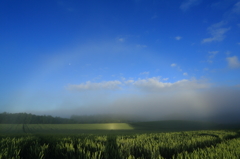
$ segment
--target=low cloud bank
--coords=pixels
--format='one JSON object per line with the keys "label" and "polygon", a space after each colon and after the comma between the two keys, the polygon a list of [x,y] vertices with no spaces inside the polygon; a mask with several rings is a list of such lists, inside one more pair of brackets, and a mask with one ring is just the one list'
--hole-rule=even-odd
{"label": "low cloud bank", "polygon": [[[205,81],[193,79],[191,80],[181,80],[174,83],[167,83],[161,82],[160,78],[155,77],[152,78],[133,80],[127,84],[123,81],[116,82],[121,89],[117,91],[116,90],[107,93],[103,93],[100,91],[96,93],[94,88],[92,89],[91,83],[85,83],[90,86],[88,87],[81,86],[86,89],[88,88],[95,93],[86,93],[82,91],[74,91],[71,93],[78,94],[76,98],[69,98],[68,101],[63,102],[59,108],[47,112],[48,114],[60,116],[69,117],[74,114],[79,115],[108,114],[123,114],[135,117],[139,117],[139,120],[159,120],[172,119],[195,120],[222,122],[240,122],[240,87],[214,87]],[[94,83],[94,84],[98,89],[109,88],[103,85]],[[86,95],[89,99],[85,103]],[[106,85],[109,82],[105,82]],[[129,91],[130,87],[132,91]]]}

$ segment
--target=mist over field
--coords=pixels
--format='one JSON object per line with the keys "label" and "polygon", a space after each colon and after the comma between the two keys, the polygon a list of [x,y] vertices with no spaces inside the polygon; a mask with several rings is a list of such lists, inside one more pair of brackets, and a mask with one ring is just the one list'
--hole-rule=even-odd
{"label": "mist over field", "polygon": [[[126,118],[142,121],[161,120],[198,120],[203,121],[226,122],[240,122],[240,90],[236,87],[229,88],[223,87],[214,88],[208,87],[208,84],[200,84],[195,81],[195,85],[191,87],[189,83],[186,84],[177,88],[158,88],[154,85],[155,91],[145,87],[143,88],[147,90],[141,90],[140,93],[119,94],[115,92],[99,92],[95,94],[95,96],[88,95],[84,92],[79,92],[76,90],[71,93],[77,94],[76,98],[70,98],[63,102],[60,108],[46,111],[33,112],[37,114],[47,114],[64,117],[69,117],[72,115],[103,115],[110,114],[118,116],[118,115],[122,115]],[[78,105],[85,100],[93,99],[85,105],[80,106]],[[110,103],[109,100],[109,96],[113,96]],[[197,85],[201,85],[202,88],[197,87]],[[187,86],[190,88],[183,88]]]}

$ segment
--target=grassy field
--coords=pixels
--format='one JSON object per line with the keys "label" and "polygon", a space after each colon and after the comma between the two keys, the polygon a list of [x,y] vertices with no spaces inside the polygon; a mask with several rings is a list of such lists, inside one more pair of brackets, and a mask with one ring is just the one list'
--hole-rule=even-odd
{"label": "grassy field", "polygon": [[[211,123],[190,121],[160,121],[156,122],[122,123],[90,124],[0,124],[0,159],[23,159],[27,158],[46,159],[102,159],[173,159],[196,158],[207,158],[211,159],[232,158],[236,159],[240,158],[240,132],[237,125],[228,126]],[[220,130],[220,129],[232,128],[227,130]]]}
{"label": "grassy field", "polygon": [[116,131],[130,131],[135,129],[129,124],[125,123],[107,123],[105,124],[0,124],[0,133],[3,134],[25,134],[23,133],[30,134],[42,134],[40,133],[47,134],[61,134],[61,133],[65,134],[69,134],[88,133],[96,133]]}
{"label": "grassy field", "polygon": [[238,125],[227,126],[225,125],[221,125],[213,123],[204,122],[188,121],[175,121],[163,121],[149,122],[127,123],[116,123],[94,124],[0,124],[0,134],[42,134],[40,133],[47,134],[70,134],[89,133],[98,134],[98,133],[102,134],[107,133],[140,133],[163,132],[185,131],[204,130],[213,130],[230,129],[228,128],[235,129],[240,128]]}
{"label": "grassy field", "polygon": [[[130,134],[123,134],[118,130],[115,131],[121,134],[91,134],[87,133],[75,134],[67,133],[69,134],[31,134],[25,133],[21,135],[11,134],[0,135],[0,159],[24,159],[28,158],[45,159],[182,159],[189,158],[199,159],[203,158],[214,159],[226,159],[231,158],[236,159],[240,158],[240,130],[215,130],[189,131],[179,132],[157,133],[144,133],[138,134],[136,130],[129,130]],[[11,129],[7,124],[3,127]],[[15,125],[17,129],[19,126]]]}

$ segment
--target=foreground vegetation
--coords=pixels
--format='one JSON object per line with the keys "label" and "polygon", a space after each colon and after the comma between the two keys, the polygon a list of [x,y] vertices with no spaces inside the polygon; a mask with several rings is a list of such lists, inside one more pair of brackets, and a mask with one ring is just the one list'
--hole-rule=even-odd
{"label": "foreground vegetation", "polygon": [[[236,159],[240,159],[240,134],[239,125],[221,125],[207,122],[185,121],[178,120],[151,122],[107,123],[93,124],[78,124],[78,121],[60,118],[54,118],[50,116],[37,116],[23,113],[15,114],[9,114],[3,113],[0,117],[0,146],[0,159],[50,159],[114,159],[196,159],[201,158],[216,159],[227,158]],[[11,115],[15,117],[10,120]]]}
{"label": "foreground vegetation", "polygon": [[[16,124],[11,127],[9,125],[2,125],[2,129],[5,126],[6,130],[8,129],[8,134],[4,133],[0,136],[0,158],[5,159],[14,158],[12,159],[38,158],[45,159],[43,158],[59,159],[63,158],[78,159],[152,159],[159,159],[206,158],[214,159],[219,158],[240,158],[240,131],[236,130],[229,131],[225,130],[216,130],[190,131],[161,133],[137,133],[137,131],[128,130],[129,133],[124,134],[117,130],[118,134],[110,133],[113,131],[105,131],[105,134],[84,134],[82,133],[78,134],[64,133],[60,134],[40,133],[36,133],[33,127],[29,126],[25,127],[25,133],[20,133],[21,125],[16,125]],[[9,135],[9,131],[14,131],[14,129],[19,130],[14,133]],[[51,129],[46,125],[45,129]]]}

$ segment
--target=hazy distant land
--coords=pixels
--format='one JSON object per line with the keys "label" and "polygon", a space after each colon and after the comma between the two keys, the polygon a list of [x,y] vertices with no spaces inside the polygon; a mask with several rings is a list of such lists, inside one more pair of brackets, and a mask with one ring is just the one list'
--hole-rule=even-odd
{"label": "hazy distant land", "polygon": [[[146,132],[166,132],[179,131],[202,130],[209,130],[232,129],[240,129],[240,123],[221,123],[206,121],[180,120],[170,120],[152,121],[148,121],[134,117],[119,115],[93,115],[89,116],[87,115],[83,116],[79,116],[75,115],[70,118],[53,117],[49,115],[48,116],[44,115],[43,116],[31,114],[23,113],[7,113],[5,112],[0,114],[0,122],[1,126],[0,128],[0,132],[27,133],[92,133],[96,130],[100,131],[104,131],[115,130],[119,132],[123,131]],[[15,131],[7,131],[11,129]]]}

